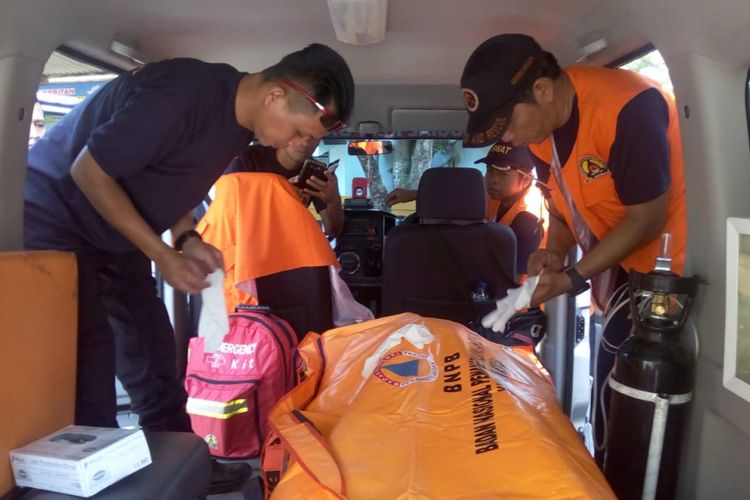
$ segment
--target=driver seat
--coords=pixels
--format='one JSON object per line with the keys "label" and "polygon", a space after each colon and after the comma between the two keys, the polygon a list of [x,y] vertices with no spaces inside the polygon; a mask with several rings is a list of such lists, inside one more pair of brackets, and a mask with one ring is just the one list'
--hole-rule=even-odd
{"label": "driver seat", "polygon": [[428,169],[423,175],[418,186],[416,223],[402,223],[391,231],[386,238],[384,251],[383,314],[388,315],[406,312],[451,320],[467,325],[476,319],[477,313],[471,299],[472,291],[483,283],[490,298],[504,298],[508,289],[516,286],[516,237],[508,226],[486,222],[486,191],[482,174],[474,168],[444,168]]}

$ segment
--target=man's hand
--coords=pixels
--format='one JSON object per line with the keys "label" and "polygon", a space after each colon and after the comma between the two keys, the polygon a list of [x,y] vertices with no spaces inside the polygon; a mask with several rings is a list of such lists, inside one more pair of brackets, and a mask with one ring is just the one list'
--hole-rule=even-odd
{"label": "man's hand", "polygon": [[188,294],[197,293],[209,286],[206,278],[211,269],[205,262],[174,250],[169,250],[162,255],[154,262],[167,283],[177,290]]}
{"label": "man's hand", "polygon": [[204,268],[207,269],[207,274],[219,269],[224,269],[222,252],[212,245],[205,242],[198,238],[188,238],[182,246],[183,255],[187,255],[201,262]]}
{"label": "man's hand", "polygon": [[299,179],[299,175],[291,177],[288,181],[296,191],[303,205],[303,206],[307,207],[310,202],[310,195],[307,194],[301,189],[296,185]]}
{"label": "man's hand", "polygon": [[341,198],[338,187],[338,180],[334,173],[326,172],[325,171],[326,181],[325,181],[313,176],[307,180],[307,184],[303,191],[307,195],[317,198],[322,201],[327,205],[335,206],[341,204]]}
{"label": "man's hand", "polygon": [[385,203],[390,207],[396,204],[401,203],[412,201],[416,200],[417,196],[417,190],[410,190],[402,188],[397,188],[392,191],[388,193],[385,199]]}
{"label": "man's hand", "polygon": [[214,247],[202,241],[198,238],[190,238],[184,242],[182,253],[172,250],[167,251],[154,262],[167,283],[176,289],[188,294],[197,293],[209,286],[206,278],[208,274],[223,267],[223,259],[220,251]]}
{"label": "man's hand", "polygon": [[336,175],[326,171],[325,173],[327,180],[323,181],[315,177],[311,177],[307,182],[309,187],[304,190],[303,195],[310,197],[313,196],[320,199],[326,204],[325,208],[320,210],[319,213],[324,225],[326,235],[330,237],[334,237],[339,235],[343,229],[344,223],[344,216],[341,198],[338,188],[338,181]]}
{"label": "man's hand", "polygon": [[564,259],[557,254],[546,249],[540,249],[530,254],[527,264],[527,271],[530,276],[535,276],[539,274],[544,270],[546,274],[549,272],[556,273],[562,271],[564,263]]}
{"label": "man's hand", "polygon": [[563,272],[553,272],[545,270],[539,277],[539,281],[532,296],[530,306],[534,307],[538,306],[548,300],[562,294],[569,292],[572,288],[572,283],[569,276]]}

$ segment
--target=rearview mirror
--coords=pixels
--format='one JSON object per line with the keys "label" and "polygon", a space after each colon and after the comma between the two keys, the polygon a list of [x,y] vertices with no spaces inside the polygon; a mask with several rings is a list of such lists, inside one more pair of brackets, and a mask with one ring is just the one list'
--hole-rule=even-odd
{"label": "rearview mirror", "polygon": [[392,153],[393,149],[393,144],[389,141],[350,141],[348,144],[348,154],[351,156],[366,156],[388,154]]}

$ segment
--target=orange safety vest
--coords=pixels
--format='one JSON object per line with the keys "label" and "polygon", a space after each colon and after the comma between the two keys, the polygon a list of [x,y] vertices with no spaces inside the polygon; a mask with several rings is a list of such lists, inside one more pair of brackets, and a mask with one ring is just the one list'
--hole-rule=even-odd
{"label": "orange safety vest", "polygon": [[322,231],[310,212],[303,206],[295,189],[286,179],[274,173],[233,173],[221,177],[216,184],[216,196],[205,215],[196,227],[204,241],[218,248],[223,254],[225,269],[224,291],[229,314],[239,304],[257,304],[256,298],[241,289],[244,283],[257,278],[297,268],[337,265],[337,259]]}
{"label": "orange safety vest", "polygon": [[[526,202],[525,195],[518,199],[499,220],[495,220],[500,205],[499,201],[487,195],[487,207],[486,220],[490,222],[498,222],[498,223],[510,226],[517,216],[522,212],[527,211],[527,203]],[[538,248],[545,248],[548,235],[548,231],[545,230],[541,241]],[[519,282],[523,282],[527,278],[528,274],[522,274],[518,276]]]}
{"label": "orange safety vest", "polygon": [[490,222],[498,222],[498,223],[510,226],[510,225],[519,213],[527,210],[527,206],[524,197],[520,197],[507,211],[499,220],[496,220],[497,213],[501,202],[487,195],[487,207],[486,220]]}
{"label": "orange safety vest", "polygon": [[[562,168],[562,176],[576,208],[597,239],[601,241],[624,217],[627,207],[619,200],[608,164],[610,149],[615,140],[618,115],[624,106],[637,95],[648,88],[657,88],[666,100],[669,111],[668,139],[670,146],[670,163],[671,181],[666,224],[662,231],[672,233],[672,264],[674,272],[681,273],[683,269],[687,239],[686,205],[682,150],[677,111],[674,96],[646,78],[633,72],[603,68],[574,67],[565,69],[577,94],[580,119],[577,137],[569,158]],[[651,272],[661,249],[661,238],[657,237],[634,251],[619,264],[627,271],[633,269],[640,272]],[[554,176],[550,174],[549,183],[553,200],[574,235],[572,215]],[[548,163],[552,163],[551,139],[547,138],[542,144],[529,146],[532,153]]]}

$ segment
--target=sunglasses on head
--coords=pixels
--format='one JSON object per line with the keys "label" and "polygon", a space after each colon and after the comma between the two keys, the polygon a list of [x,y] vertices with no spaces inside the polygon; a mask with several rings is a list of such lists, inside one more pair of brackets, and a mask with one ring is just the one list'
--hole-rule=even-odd
{"label": "sunglasses on head", "polygon": [[[341,120],[337,119],[335,115],[325,108],[326,107],[319,102],[300,86],[286,78],[282,77],[278,80],[288,86],[304,97],[314,105],[319,110],[323,113],[323,117],[321,121],[329,132],[337,132],[343,129],[347,126],[347,123]],[[326,123],[330,123],[333,122],[330,126]]]}
{"label": "sunglasses on head", "polygon": [[513,170],[521,172],[522,174],[526,172],[523,172],[518,168],[512,165],[508,164],[502,165],[492,164],[488,164],[489,167],[494,170],[497,171],[504,173],[509,172]]}
{"label": "sunglasses on head", "polygon": [[497,171],[504,173],[514,170],[519,173],[522,177],[527,178],[531,180],[537,184],[547,189],[551,189],[549,185],[545,183],[540,180],[530,172],[526,172],[520,169],[512,167],[511,165],[507,165],[501,166],[492,164],[488,164],[489,167]]}

